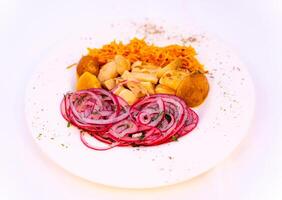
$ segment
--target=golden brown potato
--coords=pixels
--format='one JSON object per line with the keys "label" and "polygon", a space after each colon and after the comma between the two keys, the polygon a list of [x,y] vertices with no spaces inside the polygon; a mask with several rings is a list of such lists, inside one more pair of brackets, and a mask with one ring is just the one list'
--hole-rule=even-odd
{"label": "golden brown potato", "polygon": [[140,85],[146,90],[148,94],[155,94],[154,84],[153,84],[150,82],[140,82]]}
{"label": "golden brown potato", "polygon": [[102,83],[103,87],[104,87],[109,90],[113,89],[116,85],[116,81],[113,79],[107,79],[109,80],[105,81]]}
{"label": "golden brown potato", "polygon": [[177,59],[171,62],[167,65],[159,70],[156,75],[157,75],[158,78],[160,78],[169,70],[174,70],[181,67],[182,65],[181,60],[179,59]]}
{"label": "golden brown potato", "polygon": [[199,105],[204,101],[208,94],[209,90],[209,86],[208,81],[205,75],[201,73],[193,73],[183,79],[177,89],[176,95],[184,99],[184,100],[189,107],[194,107]]}
{"label": "golden brown potato", "polygon": [[99,81],[96,76],[92,74],[89,72],[85,72],[79,77],[76,87],[77,90],[83,90],[93,88],[101,88],[101,85]]}
{"label": "golden brown potato", "polygon": [[95,75],[96,76],[97,76],[99,72],[99,68],[98,61],[97,59],[91,56],[83,56],[80,60],[77,66],[77,72],[78,76],[80,76],[85,72],[89,72]]}
{"label": "golden brown potato", "polygon": [[165,72],[159,81],[159,83],[168,87],[174,90],[176,90],[183,79],[187,76],[189,76],[189,74],[185,72],[177,70],[169,70]]}
{"label": "golden brown potato", "polygon": [[119,95],[119,94],[122,90],[127,89],[121,85],[118,86],[118,87],[114,89],[113,93],[117,95]]}
{"label": "golden brown potato", "polygon": [[102,66],[100,70],[98,75],[98,79],[102,82],[103,82],[110,79],[116,78],[118,75],[116,64],[116,63],[112,61],[113,62],[110,62]]}
{"label": "golden brown potato", "polygon": [[117,55],[114,57],[114,61],[116,64],[117,72],[121,75],[122,75],[124,71],[129,70],[130,70],[131,66],[130,67],[130,62],[124,57],[121,55]]}
{"label": "golden brown potato", "polygon": [[142,61],[135,61],[131,66],[132,69],[136,67],[140,67],[144,64],[143,63]]}
{"label": "golden brown potato", "polygon": [[172,89],[164,85],[160,84],[158,84],[155,89],[156,93],[159,94],[170,94],[175,95],[175,90]]}
{"label": "golden brown potato", "polygon": [[154,84],[156,84],[158,82],[158,78],[155,76],[157,75],[145,73],[139,72],[132,72],[126,71],[122,74],[121,78],[125,80],[136,80],[144,82],[150,82]]}
{"label": "golden brown potato", "polygon": [[137,98],[140,98],[146,95],[147,93],[146,89],[139,83],[133,82],[128,82],[127,85],[128,89],[130,89],[134,94]]}
{"label": "golden brown potato", "polygon": [[131,72],[138,72],[152,74],[156,74],[161,68],[161,67],[148,63],[144,63],[136,61],[132,66]]}
{"label": "golden brown potato", "polygon": [[124,89],[126,88],[122,89],[119,93],[118,96],[122,97],[129,105],[132,105],[133,104],[138,100],[134,93],[128,89]]}

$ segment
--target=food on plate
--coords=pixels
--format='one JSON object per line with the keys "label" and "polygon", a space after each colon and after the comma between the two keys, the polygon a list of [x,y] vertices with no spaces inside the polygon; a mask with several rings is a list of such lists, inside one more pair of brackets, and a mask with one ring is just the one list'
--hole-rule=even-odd
{"label": "food on plate", "polygon": [[184,78],[177,89],[176,95],[182,98],[186,103],[189,107],[194,107],[199,105],[204,101],[208,94],[209,90],[209,86],[208,81],[205,75],[201,73],[197,72],[195,72]]}
{"label": "food on plate", "polygon": [[155,89],[155,92],[158,94],[170,94],[175,95],[176,91],[172,89],[171,88],[161,84],[158,84]]}
{"label": "food on plate", "polygon": [[109,79],[105,81],[101,84],[108,90],[112,90],[116,85],[116,80],[114,79]]}
{"label": "food on plate", "polygon": [[99,48],[88,48],[89,55],[98,59],[99,65],[103,65],[113,60],[116,55],[122,55],[132,63],[139,61],[143,62],[150,63],[157,66],[163,67],[176,59],[181,59],[182,67],[187,69],[191,72],[198,70],[205,72],[202,64],[200,64],[196,57],[196,53],[195,49],[191,46],[183,46],[174,44],[162,47],[147,43],[144,39],[133,38],[128,44],[123,44],[122,42],[118,42],[114,41]]}
{"label": "food on plate", "polygon": [[150,82],[140,82],[140,85],[145,89],[148,94],[155,94],[154,84],[153,84]]}
{"label": "food on plate", "polygon": [[61,104],[61,113],[66,120],[73,125],[87,132],[100,141],[107,144],[107,147],[97,147],[90,145],[85,136],[83,131],[80,136],[83,143],[89,148],[97,150],[106,150],[118,146],[154,146],[173,141],[187,134],[195,128],[198,122],[198,117],[196,113],[186,105],[183,100],[173,95],[158,94],[144,97],[134,104],[130,106],[120,97],[110,92],[103,89],[90,89],[65,94]]}
{"label": "food on plate", "polygon": [[156,75],[157,75],[158,78],[160,78],[169,70],[175,70],[182,67],[181,62],[182,61],[178,58],[174,60],[170,63],[159,70]]}
{"label": "food on plate", "polygon": [[114,58],[114,61],[116,65],[117,72],[121,75],[125,72],[124,71],[130,70],[130,63],[127,59],[120,55],[116,55]]}
{"label": "food on plate", "polygon": [[105,148],[99,148],[91,146],[86,140],[82,132],[81,139],[84,144],[90,148],[98,150],[103,150],[111,148],[115,146],[152,146],[174,141],[178,138],[188,133],[195,128],[198,122],[198,117],[196,113],[188,107],[196,107],[201,104],[207,96],[209,90],[209,86],[203,66],[197,61],[195,50],[190,46],[171,45],[163,47],[159,47],[152,44],[147,44],[145,41],[134,38],[128,44],[118,43],[115,41],[100,48],[90,49],[88,55],[82,57],[77,67],[77,72],[78,78],[75,92],[71,92],[66,94],[61,104],[61,110],[62,114],[67,121],[77,127],[85,131],[97,139],[110,145]]}
{"label": "food on plate", "polygon": [[80,76],[85,72],[89,72],[95,75],[96,76],[97,76],[99,72],[99,68],[98,59],[94,57],[87,55],[88,56],[83,56],[80,60],[77,66],[77,72],[78,76]]}
{"label": "food on plate", "polygon": [[110,79],[116,78],[118,76],[117,67],[116,63],[114,61],[110,61],[112,62],[107,63],[101,67],[100,72],[99,70],[98,78],[101,82],[106,81]]}
{"label": "food on plate", "polygon": [[189,76],[189,73],[184,72],[177,70],[167,70],[162,76],[159,81],[159,83],[168,87],[174,90],[176,90],[178,87],[180,83],[185,77]]}
{"label": "food on plate", "polygon": [[126,71],[121,77],[125,79],[137,80],[145,82],[150,82],[154,84],[156,84],[158,81],[158,77],[157,79],[156,75],[147,73],[137,72],[130,72]]}
{"label": "food on plate", "polygon": [[86,71],[86,72],[83,73],[78,79],[76,87],[77,90],[83,90],[93,88],[101,88],[101,86],[100,82],[94,74],[90,74],[92,73]]}

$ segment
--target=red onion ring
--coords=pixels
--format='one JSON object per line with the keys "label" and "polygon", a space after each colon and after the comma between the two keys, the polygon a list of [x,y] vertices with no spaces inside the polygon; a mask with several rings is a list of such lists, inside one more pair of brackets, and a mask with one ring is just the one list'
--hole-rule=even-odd
{"label": "red onion ring", "polygon": [[192,109],[188,108],[183,100],[173,95],[158,94],[144,97],[130,107],[122,98],[117,96],[111,92],[101,89],[89,89],[66,94],[63,99],[60,105],[61,114],[69,123],[85,131],[96,139],[109,145],[106,147],[94,147],[86,141],[83,131],[81,132],[80,136],[82,143],[91,149],[100,150],[107,150],[117,146],[153,146],[158,145],[172,141],[189,133],[197,126],[198,120],[198,115]]}

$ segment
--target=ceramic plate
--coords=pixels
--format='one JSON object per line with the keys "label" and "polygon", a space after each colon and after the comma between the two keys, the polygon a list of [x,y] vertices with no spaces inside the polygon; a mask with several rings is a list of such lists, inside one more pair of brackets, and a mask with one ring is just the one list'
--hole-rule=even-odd
{"label": "ceramic plate", "polygon": [[[147,22],[132,23],[128,22],[106,23],[97,24],[91,30],[87,30],[83,33],[74,34],[52,48],[49,53],[43,60],[28,85],[26,97],[26,118],[33,138],[44,153],[61,167],[73,174],[94,182],[111,186],[131,188],[147,188],[163,186],[173,184],[190,179],[212,168],[220,161],[227,157],[236,147],[247,133],[254,109],[254,93],[251,79],[246,69],[234,53],[214,37],[193,28],[170,26],[163,22],[155,24]],[[75,67],[67,70],[67,66],[78,61],[82,55],[87,53],[87,47],[98,47],[115,39],[126,42],[134,36],[141,38],[145,37],[147,41],[158,45],[179,44],[192,45],[197,51],[199,60],[209,72],[208,77],[210,85],[210,91],[208,97],[204,103],[194,110],[198,113],[200,121],[197,128],[187,135],[181,138],[176,142],[153,147],[119,147],[106,151],[96,151],[89,149],[82,144],[79,138],[79,130],[74,127],[67,127],[67,123],[60,114],[60,103],[65,93],[74,89],[76,79]]]}

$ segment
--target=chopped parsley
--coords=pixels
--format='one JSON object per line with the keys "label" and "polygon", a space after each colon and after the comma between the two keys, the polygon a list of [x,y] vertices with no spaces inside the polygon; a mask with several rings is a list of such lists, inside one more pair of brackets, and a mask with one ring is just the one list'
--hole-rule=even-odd
{"label": "chopped parsley", "polygon": [[167,114],[165,114],[165,117],[168,122],[172,121],[171,120],[171,116]]}
{"label": "chopped parsley", "polygon": [[173,135],[171,139],[174,141],[178,141],[178,137],[174,135]]}
{"label": "chopped parsley", "polygon": [[140,137],[139,135],[139,139],[142,140],[145,138],[145,134],[142,130],[142,133]]}
{"label": "chopped parsley", "polygon": [[67,124],[68,129],[71,125],[71,123],[69,121]]}

